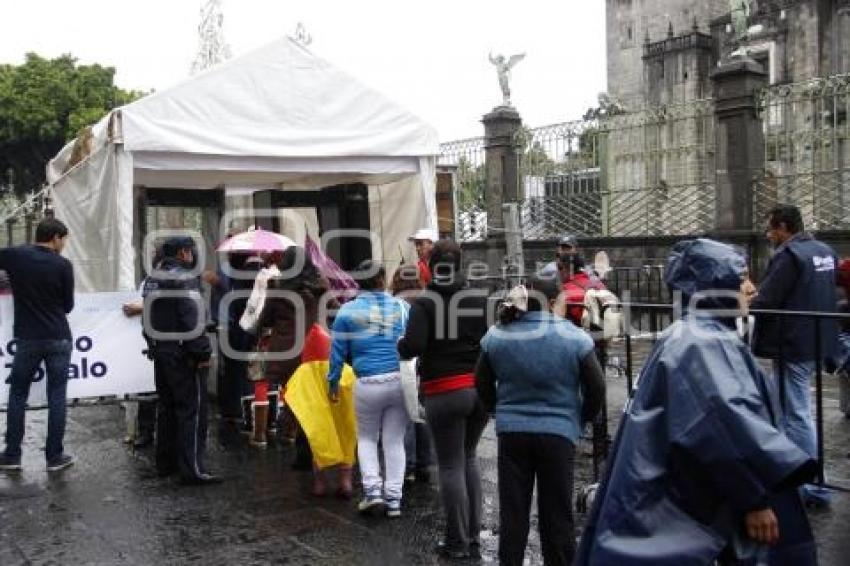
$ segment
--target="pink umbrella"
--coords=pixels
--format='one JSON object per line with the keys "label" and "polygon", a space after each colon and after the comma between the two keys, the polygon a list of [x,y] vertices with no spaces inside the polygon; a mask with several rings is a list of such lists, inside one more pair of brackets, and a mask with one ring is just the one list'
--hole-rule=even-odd
{"label": "pink umbrella", "polygon": [[353,297],[356,291],[359,287],[355,280],[346,272],[339,267],[334,260],[324,253],[316,243],[308,235],[305,239],[305,251],[313,263],[319,271],[328,281],[332,290],[337,292],[336,297],[341,303]]}
{"label": "pink umbrella", "polygon": [[296,244],[289,238],[279,234],[261,229],[253,229],[237,234],[227,239],[219,245],[217,251],[224,252],[267,252],[282,251]]}

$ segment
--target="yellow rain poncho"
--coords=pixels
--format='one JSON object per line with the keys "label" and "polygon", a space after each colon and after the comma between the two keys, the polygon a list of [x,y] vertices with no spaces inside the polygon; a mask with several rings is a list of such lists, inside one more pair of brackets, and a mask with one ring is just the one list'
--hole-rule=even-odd
{"label": "yellow rain poncho", "polygon": [[356,424],[353,393],[355,377],[353,371],[349,366],[345,366],[340,382],[338,403],[331,403],[328,394],[328,375],[331,340],[327,332],[318,325],[314,325],[306,337],[300,364],[286,385],[285,400],[305,432],[317,466],[322,469],[342,464],[352,466],[356,457]]}

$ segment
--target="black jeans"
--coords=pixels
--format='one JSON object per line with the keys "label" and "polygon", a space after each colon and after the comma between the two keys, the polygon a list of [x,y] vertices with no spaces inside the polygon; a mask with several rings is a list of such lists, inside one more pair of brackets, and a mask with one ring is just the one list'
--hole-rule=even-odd
{"label": "black jeans", "polygon": [[569,566],[573,561],[575,550],[575,533],[572,509],[573,471],[575,446],[567,438],[549,434],[521,433],[503,433],[498,435],[498,485],[500,502],[499,555],[500,564],[510,566],[522,566],[529,529],[529,516],[535,480],[537,480],[539,529],[544,562],[548,566]]}
{"label": "black jeans", "polygon": [[431,430],[438,461],[440,492],[446,519],[446,529],[445,542],[450,550],[467,551],[470,543],[478,543],[481,518],[481,484],[476,449],[488,417],[475,389],[464,389],[425,397],[426,419]]}

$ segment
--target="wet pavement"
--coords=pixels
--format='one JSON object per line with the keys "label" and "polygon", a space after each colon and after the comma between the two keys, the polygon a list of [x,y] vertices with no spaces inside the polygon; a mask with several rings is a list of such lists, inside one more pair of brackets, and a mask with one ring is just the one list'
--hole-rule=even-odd
{"label": "wet pavement", "polygon": [[[68,412],[67,449],[76,456],[76,464],[65,472],[47,475],[43,457],[46,411],[29,412],[22,474],[0,474],[0,566],[31,564],[306,564],[438,564],[433,549],[441,535],[440,509],[435,483],[406,485],[402,519],[364,518],[356,513],[356,502],[309,496],[311,473],[291,470],[295,452],[290,446],[272,443],[266,452],[248,448],[244,437],[215,423],[211,425],[209,468],[227,477],[225,484],[203,487],[186,487],[155,477],[151,449],[135,451],[123,443],[123,410],[116,404],[72,407]],[[830,509],[809,511],[818,540],[821,565],[846,565],[850,550],[850,495],[837,494]],[[838,410],[834,381],[829,377],[825,381],[827,480],[850,488],[850,423]],[[483,545],[484,563],[495,563],[498,522],[498,502],[496,492],[496,444],[492,428],[488,428],[479,448],[485,498]],[[625,376],[609,373],[609,422],[616,425],[625,395]],[[577,486],[590,480],[589,442],[582,445],[577,470]],[[527,557],[528,564],[541,564],[534,516]],[[5,413],[0,422],[5,431]]]}

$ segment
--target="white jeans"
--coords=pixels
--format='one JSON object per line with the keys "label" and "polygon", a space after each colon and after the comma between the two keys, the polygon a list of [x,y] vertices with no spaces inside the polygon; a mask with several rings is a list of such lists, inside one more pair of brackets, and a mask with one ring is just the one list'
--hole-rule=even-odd
{"label": "white jeans", "polygon": [[[358,457],[364,491],[367,497],[383,495],[386,500],[401,500],[405,468],[404,436],[409,419],[405,406],[402,388],[398,372],[357,379],[354,392],[358,439]],[[378,444],[381,439],[385,468],[385,481],[381,477],[381,466],[378,453]]]}

